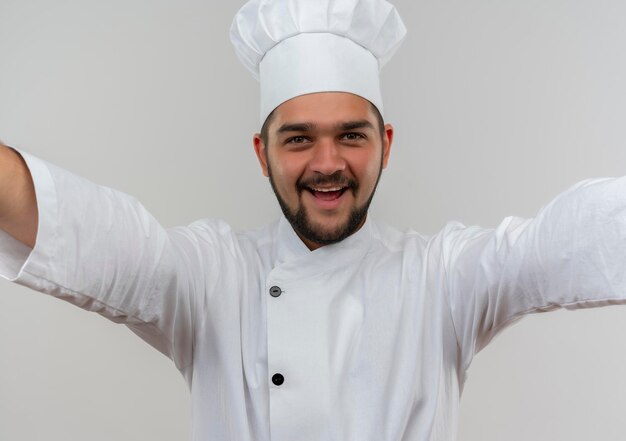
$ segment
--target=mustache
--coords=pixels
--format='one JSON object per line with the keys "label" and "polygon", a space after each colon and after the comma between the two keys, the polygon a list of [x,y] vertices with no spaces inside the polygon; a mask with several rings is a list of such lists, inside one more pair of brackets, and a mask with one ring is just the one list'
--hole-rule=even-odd
{"label": "mustache", "polygon": [[347,177],[340,170],[330,175],[319,174],[307,179],[299,179],[296,184],[296,186],[299,192],[315,186],[337,186],[346,187],[352,190],[358,189],[358,183],[355,179]]}

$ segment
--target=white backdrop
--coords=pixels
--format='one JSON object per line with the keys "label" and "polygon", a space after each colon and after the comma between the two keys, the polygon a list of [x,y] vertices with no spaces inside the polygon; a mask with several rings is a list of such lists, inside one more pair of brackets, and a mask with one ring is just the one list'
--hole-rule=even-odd
{"label": "white backdrop", "polygon": [[[449,220],[492,227],[507,215],[531,216],[557,194],[584,177],[626,175],[626,25],[626,3],[621,0],[543,0],[509,1],[398,0],[396,4],[410,30],[406,42],[382,74],[387,120],[396,126],[396,138],[390,163],[373,204],[374,217],[400,227],[433,234]],[[189,0],[0,0],[0,139],[93,180],[137,196],[165,226],[185,224],[202,217],[221,217],[238,229],[259,227],[278,217],[279,208],[254,159],[251,140],[257,128],[258,91],[256,83],[238,63],[227,39],[231,18],[242,3]],[[190,403],[183,380],[171,363],[124,328],[45,296],[0,280],[0,441],[186,440],[190,435]],[[464,392],[460,437],[463,441],[623,440],[626,436],[626,376],[626,308],[616,307],[597,310],[557,312],[529,317],[500,336],[474,360]]]}

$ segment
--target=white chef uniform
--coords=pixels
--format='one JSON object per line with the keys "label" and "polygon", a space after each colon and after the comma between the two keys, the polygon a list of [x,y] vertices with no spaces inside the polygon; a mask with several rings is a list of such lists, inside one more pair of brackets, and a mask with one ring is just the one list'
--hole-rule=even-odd
{"label": "white chef uniform", "polygon": [[[502,329],[524,314],[561,307],[574,308],[626,302],[626,178],[584,181],[563,194],[531,220],[508,218],[493,230],[450,223],[433,237],[395,231],[368,218],[363,228],[342,242],[309,251],[284,218],[262,230],[236,234],[223,221],[203,220],[184,227],[164,230],[136,200],[122,193],[96,185],[23,152],[34,180],[40,219],[35,249],[31,250],[0,231],[0,273],[10,280],[65,300],[127,326],[140,337],[172,359],[187,381],[192,397],[193,441],[453,441],[456,435],[460,393],[471,358]],[[405,33],[395,10],[382,0],[274,1],[252,0],[235,21],[232,33],[240,57],[254,73],[259,68],[262,95],[261,122],[276,105],[298,94],[319,91],[346,91],[367,98],[382,110],[377,71]],[[315,8],[326,5],[333,14]]]}
{"label": "white chef uniform", "polygon": [[5,234],[0,235],[0,272],[7,278],[122,323],[172,359],[185,378],[192,395],[194,441],[453,441],[456,435],[460,394],[466,371],[475,353],[487,344],[496,333],[526,313],[555,309],[626,303],[626,178],[590,180],[577,184],[540,211],[535,219],[506,218],[495,230],[450,223],[430,238],[411,231],[402,233],[368,219],[359,231],[342,242],[309,252],[284,218],[260,231],[234,233],[224,221],[202,220],[185,227],[164,230],[133,197],[94,184],[23,152],[34,179],[40,216],[37,242],[32,252]]}

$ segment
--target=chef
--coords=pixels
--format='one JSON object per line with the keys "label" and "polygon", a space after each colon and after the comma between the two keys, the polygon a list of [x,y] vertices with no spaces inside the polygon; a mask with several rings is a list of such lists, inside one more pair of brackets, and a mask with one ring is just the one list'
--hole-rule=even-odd
{"label": "chef", "polygon": [[583,181],[557,197],[532,219],[506,218],[494,229],[469,228],[453,221],[431,237],[410,231],[402,233],[368,217],[368,207],[391,151],[394,127],[385,123],[378,74],[406,33],[396,9],[384,0],[251,0],[238,12],[230,32],[239,59],[261,81],[260,133],[254,136],[254,146],[263,173],[267,176],[285,216],[257,232],[235,232],[222,220],[202,220],[185,227],[164,229],[134,198],[88,181],[22,151],[0,148],[0,272],[6,278],[122,323],[173,361],[188,383],[192,398],[194,441],[233,441],[453,441],[456,436],[460,395],[471,360],[497,333],[526,314],[560,308],[575,308],[626,303],[626,199],[626,178]]}

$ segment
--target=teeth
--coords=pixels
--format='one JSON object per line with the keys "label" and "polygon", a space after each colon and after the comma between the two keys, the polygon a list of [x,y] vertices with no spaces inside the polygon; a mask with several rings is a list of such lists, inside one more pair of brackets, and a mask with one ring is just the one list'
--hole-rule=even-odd
{"label": "teeth", "polygon": [[313,190],[319,192],[329,192],[338,191],[343,189],[343,187],[324,188],[319,189],[313,187]]}

